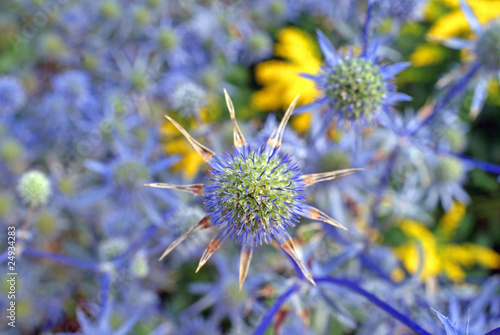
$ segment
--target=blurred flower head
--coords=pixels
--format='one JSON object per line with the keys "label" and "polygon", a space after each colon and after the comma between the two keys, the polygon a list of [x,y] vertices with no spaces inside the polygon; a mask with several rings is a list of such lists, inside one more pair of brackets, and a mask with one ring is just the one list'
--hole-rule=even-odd
{"label": "blurred flower head", "polygon": [[22,107],[25,102],[26,98],[24,89],[20,82],[16,78],[8,76],[0,77],[0,111],[2,115],[10,114],[15,112]]}

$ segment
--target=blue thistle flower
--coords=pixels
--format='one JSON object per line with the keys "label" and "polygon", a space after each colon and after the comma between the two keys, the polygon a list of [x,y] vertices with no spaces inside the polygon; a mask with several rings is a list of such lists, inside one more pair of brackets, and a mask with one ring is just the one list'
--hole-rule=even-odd
{"label": "blue thistle flower", "polygon": [[397,19],[401,21],[407,21],[417,19],[420,15],[423,8],[427,1],[428,0],[408,0],[403,2],[396,0],[379,0],[380,11],[388,17]]}
{"label": "blue thistle flower", "polygon": [[204,51],[201,45],[188,36],[189,31],[181,26],[182,25],[175,24],[168,19],[162,19],[159,24],[151,25],[146,29],[145,33],[150,39],[147,43],[148,46],[158,51],[155,57],[159,58],[166,62],[171,70],[179,68],[183,66],[192,66],[195,59]]}
{"label": "blue thistle flower", "polygon": [[16,78],[8,76],[3,76],[5,77],[0,77],[0,114],[10,114],[14,112],[21,107],[24,103],[26,99],[24,89],[20,82]]}
{"label": "blue thistle flower", "polygon": [[116,236],[117,232],[123,233],[138,225],[145,223],[144,218],[159,224],[163,221],[161,214],[162,203],[173,204],[176,200],[172,194],[144,192],[142,185],[147,180],[163,171],[177,161],[177,157],[173,156],[160,159],[155,164],[150,164],[152,158],[158,156],[154,144],[157,139],[157,132],[155,128],[150,134],[143,144],[140,152],[131,149],[132,145],[127,146],[122,141],[118,140],[113,143],[115,156],[108,161],[100,161],[88,159],[83,162],[85,167],[99,175],[102,182],[82,193],[76,202],[81,206],[93,204],[97,201],[104,201],[109,195],[112,200],[103,221],[107,232]]}
{"label": "blue thistle flower", "polygon": [[244,56],[242,58],[247,59],[251,62],[259,61],[271,55],[273,50],[272,45],[272,40],[270,36],[266,33],[261,31],[251,31],[246,39]]}
{"label": "blue thistle flower", "polygon": [[104,17],[108,19],[111,19],[119,17],[122,12],[122,8],[120,2],[113,0],[105,0],[101,2],[99,10],[100,10],[100,14]]}
{"label": "blue thistle flower", "polygon": [[463,188],[466,179],[467,169],[462,160],[457,157],[449,155],[439,155],[431,158],[429,164],[431,168],[433,180],[427,189],[422,189],[421,192],[422,199],[425,199],[424,206],[428,208],[434,208],[439,200],[445,210],[449,209],[452,205],[454,199],[462,203],[468,203],[470,199],[469,197]]}
{"label": "blue thistle flower", "polygon": [[449,313],[447,317],[433,308],[431,308],[439,321],[439,324],[435,317],[428,319],[429,327],[433,328],[435,334],[451,335],[456,334],[464,334],[469,335],[482,334],[492,335],[500,333],[500,321],[498,309],[500,296],[497,294],[500,287],[500,278],[497,276],[492,276],[481,283],[479,290],[472,290],[468,287],[469,290],[459,290],[451,291],[451,297],[445,295],[444,299],[448,300],[447,309]]}
{"label": "blue thistle flower", "polygon": [[216,279],[210,283],[203,282],[190,284],[188,289],[192,294],[200,296],[200,299],[185,310],[182,314],[189,315],[200,315],[204,309],[210,308],[213,312],[214,321],[219,323],[226,319],[231,322],[231,334],[247,326],[247,320],[264,312],[266,307],[258,301],[254,301],[250,306],[249,301],[249,297],[258,295],[259,289],[266,283],[266,279],[264,275],[249,276],[246,287],[238,291],[239,280],[238,275],[231,270],[234,263],[240,261],[232,254],[227,255],[221,254],[216,254],[212,259],[217,271]]}
{"label": "blue thistle flower", "polygon": [[351,123],[361,123],[365,125],[375,122],[386,123],[390,113],[391,106],[400,101],[407,101],[412,99],[405,94],[396,92],[394,81],[394,76],[410,65],[403,62],[387,65],[380,62],[376,54],[376,46],[371,47],[365,46],[359,55],[355,55],[352,49],[346,54],[337,51],[323,33],[318,31],[318,41],[326,61],[317,75],[301,74],[306,78],[313,80],[321,92],[320,97],[311,104],[301,107],[301,112],[313,108],[322,108],[326,110],[320,133],[324,131],[334,119],[340,125],[347,126]]}
{"label": "blue thistle flower", "polygon": [[54,92],[58,93],[65,97],[66,101],[70,102],[74,104],[79,107],[83,106],[88,101],[90,94],[90,78],[87,73],[77,70],[70,70],[58,75],[54,78],[53,83]]}
{"label": "blue thistle flower", "polygon": [[195,232],[214,226],[217,231],[201,258],[198,271],[227,238],[233,238],[242,248],[240,263],[240,289],[246,276],[254,247],[276,240],[284,251],[288,253],[297,264],[310,282],[314,283],[311,276],[297,256],[293,241],[286,229],[297,224],[301,216],[345,229],[342,225],[319,210],[305,204],[305,188],[318,182],[334,179],[339,173],[335,171],[317,174],[303,175],[291,153],[278,157],[285,127],[295,107],[298,97],[292,102],[278,128],[269,138],[265,144],[255,146],[246,142],[236,121],[234,108],[231,100],[224,90],[234,130],[234,147],[232,151],[219,155],[192,138],[186,130],[170,117],[166,117],[187,139],[193,147],[210,166],[212,174],[209,184],[177,185],[159,183],[147,184],[147,186],[185,191],[204,197],[204,204],[207,215],[203,218],[184,235],[172,243],[160,258],[160,260],[170,253],[175,247]]}
{"label": "blue thistle flower", "polygon": [[[171,218],[161,227],[170,233],[161,241],[163,248],[167,247],[176,239],[185,234],[187,230],[200,221],[204,217],[205,213],[203,209],[198,206],[182,205],[178,207],[173,215],[167,215]],[[209,235],[204,231],[203,231],[193,237],[190,244],[179,246],[178,250],[179,258],[178,256],[180,262],[184,262],[188,259],[198,256],[206,245],[210,240]]]}
{"label": "blue thistle flower", "polygon": [[488,95],[488,88],[491,80],[498,80],[500,76],[500,20],[496,19],[484,26],[480,22],[469,5],[466,0],[460,0],[460,6],[465,17],[472,31],[476,34],[476,38],[472,40],[457,38],[450,38],[443,40],[439,40],[445,45],[454,49],[464,50],[473,54],[475,58],[458,77],[452,89],[457,92],[454,97],[465,88],[470,85],[474,87],[473,97],[470,108],[470,116],[473,118],[477,117],[483,107]]}
{"label": "blue thistle flower", "polygon": [[173,108],[179,111],[187,116],[195,116],[199,115],[206,94],[204,90],[198,85],[189,81],[178,86],[175,90],[172,97],[173,103]]}
{"label": "blue thistle flower", "polygon": [[255,21],[264,26],[277,27],[281,26],[285,21],[294,21],[299,14],[298,8],[299,4],[297,3],[284,0],[254,0],[252,3],[252,10],[255,16],[256,16]]}

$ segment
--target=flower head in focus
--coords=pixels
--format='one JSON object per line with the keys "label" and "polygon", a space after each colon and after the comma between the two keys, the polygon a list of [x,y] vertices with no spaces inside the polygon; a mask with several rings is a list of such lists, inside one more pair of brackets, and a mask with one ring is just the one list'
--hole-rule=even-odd
{"label": "flower head in focus", "polygon": [[[333,121],[345,125],[352,123],[360,123],[364,125],[370,124],[376,121],[383,123],[389,115],[391,106],[400,101],[407,101],[411,98],[405,94],[396,92],[394,76],[410,65],[402,62],[389,65],[380,62],[376,54],[376,48],[371,46],[365,46],[358,55],[352,48],[346,53],[337,51],[328,39],[322,32],[318,31],[318,42],[325,58],[325,62],[318,73],[314,75],[307,73],[302,75],[314,81],[321,95],[308,107],[316,109],[322,107],[326,109],[322,127],[323,132]],[[303,106],[305,111],[308,106]]]}
{"label": "flower head in focus", "polygon": [[345,229],[342,225],[319,210],[305,204],[305,191],[307,187],[321,181],[330,180],[358,169],[303,175],[291,153],[280,154],[283,133],[287,123],[297,103],[298,97],[292,102],[280,124],[267,141],[259,146],[255,146],[246,142],[236,121],[234,108],[231,100],[225,91],[227,103],[234,129],[234,146],[232,151],[219,155],[192,138],[186,130],[170,117],[166,117],[186,138],[211,169],[212,175],[208,184],[176,185],[159,183],[147,184],[147,186],[186,191],[204,197],[206,215],[185,234],[172,243],[162,256],[160,260],[170,253],[174,248],[192,234],[200,230],[215,227],[217,231],[201,258],[198,271],[227,238],[233,238],[242,248],[240,263],[240,288],[246,276],[254,247],[272,242],[276,240],[284,251],[288,253],[297,264],[306,278],[313,283],[312,277],[297,256],[293,241],[286,228],[295,226],[301,216]]}

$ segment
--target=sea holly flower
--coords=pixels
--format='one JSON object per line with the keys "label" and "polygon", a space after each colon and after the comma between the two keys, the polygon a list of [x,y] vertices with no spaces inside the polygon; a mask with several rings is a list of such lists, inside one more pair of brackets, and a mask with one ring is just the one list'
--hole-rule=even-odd
{"label": "sea holly flower", "polygon": [[407,101],[412,99],[405,94],[397,92],[394,81],[395,75],[408,67],[409,63],[402,62],[389,65],[381,62],[376,55],[377,49],[375,44],[371,45],[365,44],[359,54],[352,49],[346,53],[337,51],[328,39],[322,32],[318,31],[318,42],[326,61],[316,75],[304,73],[303,76],[315,82],[317,89],[322,93],[310,104],[300,108],[305,111],[320,108],[326,109],[320,133],[324,132],[329,125],[334,121],[338,124],[347,126],[351,123],[359,123],[366,125],[376,122],[386,123],[390,114],[391,106],[401,101]]}
{"label": "sea holly flower", "polygon": [[[479,114],[483,107],[488,95],[488,89],[492,80],[499,80],[500,74],[500,21],[498,18],[489,22],[488,24],[482,25],[480,21],[484,15],[476,15],[466,0],[460,0],[460,6],[465,17],[471,29],[475,34],[477,38],[471,40],[454,37],[444,38],[432,35],[433,39],[441,42],[448,47],[455,49],[464,50],[474,58],[468,65],[453,72],[444,78],[455,77],[456,91],[472,86],[474,87],[473,96],[470,108],[470,115],[473,119]],[[492,12],[491,6],[488,6],[487,11]]]}
{"label": "sea holly flower", "polygon": [[185,234],[172,243],[159,259],[164,258],[178,245],[197,231],[213,227],[217,231],[201,258],[197,271],[202,267],[227,238],[233,238],[237,244],[242,245],[239,280],[241,288],[247,273],[252,255],[253,248],[259,245],[268,244],[276,240],[284,251],[297,263],[305,277],[314,284],[312,277],[298,257],[293,240],[287,232],[287,228],[295,226],[301,217],[319,221],[344,229],[345,227],[319,210],[305,203],[305,191],[308,186],[359,170],[355,169],[303,175],[291,153],[279,154],[283,135],[286,125],[295,108],[298,97],[292,102],[278,128],[272,133],[267,142],[257,146],[247,143],[237,123],[232,102],[226,91],[224,91],[234,130],[234,146],[232,151],[219,155],[197,141],[181,126],[167,115],[166,117],[184,136],[210,167],[212,175],[208,184],[176,185],[159,183],[147,184],[147,186],[186,191],[204,197],[204,204],[207,215],[203,218]]}

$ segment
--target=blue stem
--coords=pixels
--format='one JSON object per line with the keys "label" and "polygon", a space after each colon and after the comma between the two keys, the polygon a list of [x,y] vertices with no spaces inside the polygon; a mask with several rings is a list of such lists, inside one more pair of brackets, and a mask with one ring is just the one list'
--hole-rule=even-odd
{"label": "blue stem", "polygon": [[481,66],[479,63],[475,63],[465,75],[449,89],[446,93],[434,106],[430,114],[426,117],[419,123],[418,123],[412,128],[407,130],[407,135],[410,136],[417,132],[419,129],[431,121],[443,107],[444,107],[465,89],[467,82],[480,70]]}
{"label": "blue stem", "polygon": [[[364,267],[373,272],[377,276],[397,286],[401,284],[394,282],[388,273],[381,269],[378,263],[372,259],[372,257],[364,250],[358,257]],[[327,234],[337,242],[343,245],[347,245],[352,242],[341,236],[338,232],[338,228],[333,227],[327,224],[323,224],[323,229]]]}
{"label": "blue stem", "polygon": [[417,334],[422,335],[432,335],[405,315],[401,313],[396,310],[391,306],[374,295],[367,291],[362,288],[355,283],[347,279],[338,278],[330,277],[322,277],[318,278],[314,278],[316,284],[325,283],[343,286],[365,297],[371,302],[380,308],[388,313],[393,317],[401,322],[411,329]]}
{"label": "blue stem", "polygon": [[125,261],[128,256],[132,254],[142,246],[144,245],[146,241],[150,240],[151,238],[155,236],[159,229],[157,226],[153,225],[144,230],[140,237],[136,241],[132,242],[130,246],[122,253],[113,259],[113,263],[117,266],[119,266]]}
{"label": "blue stem", "polygon": [[278,297],[274,303],[264,316],[261,322],[254,332],[254,335],[263,335],[268,327],[271,323],[275,314],[279,311],[280,308],[292,294],[300,288],[299,284],[294,284],[296,285],[291,286],[288,290],[279,297]]}
{"label": "blue stem", "polygon": [[111,281],[110,274],[106,272],[105,271],[102,275],[101,280],[100,298],[101,304],[101,308],[99,313],[99,317],[101,320],[104,316],[108,307],[109,301],[110,287]]}
{"label": "blue stem", "polygon": [[487,333],[486,335],[500,335],[500,327],[498,328],[496,328]]}
{"label": "blue stem", "polygon": [[450,152],[450,154],[454,155],[460,158],[476,168],[480,169],[484,171],[500,175],[500,165],[495,164],[487,162],[472,158],[468,156],[462,154],[454,153]]}
{"label": "blue stem", "polygon": [[389,183],[392,172],[396,163],[397,158],[399,154],[399,147],[396,148],[391,154],[388,159],[384,174],[379,184],[370,217],[369,224],[370,227],[374,227],[377,221],[379,209],[381,204],[384,193]]}
{"label": "blue stem", "polygon": [[7,260],[8,256],[8,250],[7,250],[1,254],[0,257],[0,264],[4,263]]}
{"label": "blue stem", "polygon": [[371,0],[370,0],[368,4],[368,5],[365,22],[363,28],[363,56],[367,51],[369,40],[369,26],[371,19],[373,6],[375,1]]}
{"label": "blue stem", "polygon": [[58,254],[30,248],[26,247],[23,251],[23,254],[29,256],[43,258],[57,262],[63,264],[80,268],[97,272],[99,271],[99,264],[95,262],[73,258],[71,257]]}

